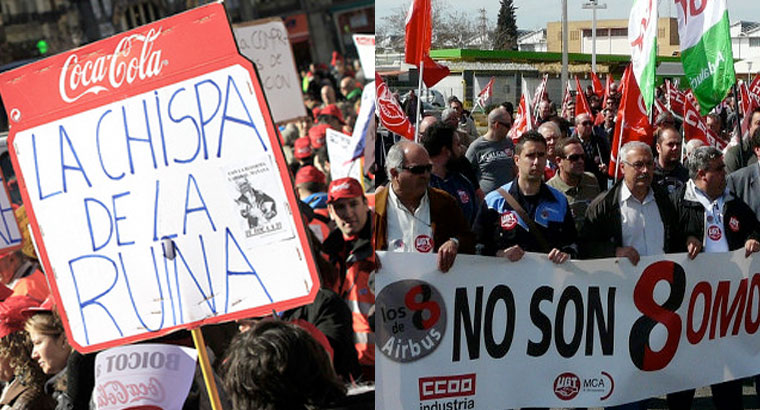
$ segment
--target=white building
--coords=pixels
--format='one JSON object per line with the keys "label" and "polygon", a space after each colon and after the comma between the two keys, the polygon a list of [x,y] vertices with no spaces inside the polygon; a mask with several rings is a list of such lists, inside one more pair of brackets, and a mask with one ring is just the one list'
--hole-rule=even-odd
{"label": "white building", "polygon": [[547,46],[546,29],[542,28],[536,30],[528,31],[521,33],[518,38],[518,50],[521,51],[547,52]]}

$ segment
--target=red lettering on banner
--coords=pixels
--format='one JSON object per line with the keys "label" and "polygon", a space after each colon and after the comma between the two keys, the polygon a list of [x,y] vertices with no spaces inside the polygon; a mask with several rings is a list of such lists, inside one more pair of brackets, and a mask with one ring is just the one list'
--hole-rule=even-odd
{"label": "red lettering on banner", "polygon": [[426,400],[455,397],[467,396],[474,395],[476,391],[476,373],[469,374],[433,377],[426,377],[418,379],[419,393],[419,397],[421,401]]}
{"label": "red lettering on banner", "polygon": [[[729,306],[729,297],[730,281],[719,281],[713,299],[713,290],[710,282],[699,282],[695,287],[690,300],[687,319],[687,339],[692,345],[701,342],[709,326],[710,331],[709,339],[722,338],[728,334],[728,328],[732,321],[731,335],[737,335],[742,327],[742,322],[747,335],[756,333],[760,324],[760,311],[753,321],[752,314],[752,306],[760,306],[760,273],[756,273],[749,284],[747,278],[741,279]],[[698,329],[694,329],[695,323],[695,307],[701,298],[703,309]]]}
{"label": "red lettering on banner", "polygon": [[[693,17],[701,14],[704,10],[707,4],[708,0],[675,0],[675,3],[681,6],[684,18],[684,24],[688,23],[688,18],[689,16]],[[700,1],[699,6],[696,5],[696,1]]]}

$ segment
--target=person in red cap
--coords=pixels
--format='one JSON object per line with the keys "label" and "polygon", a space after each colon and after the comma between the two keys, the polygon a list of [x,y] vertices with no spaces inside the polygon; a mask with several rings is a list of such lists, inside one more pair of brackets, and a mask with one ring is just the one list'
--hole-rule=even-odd
{"label": "person in red cap", "polygon": [[306,165],[313,165],[313,152],[310,141],[308,137],[302,137],[297,139],[294,143],[293,156],[297,160],[297,164],[299,168]]}
{"label": "person in red cap", "polygon": [[328,210],[337,227],[324,241],[322,249],[339,273],[337,284],[326,284],[337,292],[347,303],[352,312],[355,347],[357,351],[364,376],[368,379],[374,379],[374,333],[370,327],[369,316],[376,300],[370,286],[370,276],[376,269],[375,255],[371,243],[371,226],[370,211],[361,184],[354,178],[342,178],[332,181],[328,189]]}
{"label": "person in red cap", "polygon": [[321,243],[329,234],[331,229],[327,206],[326,178],[324,174],[314,166],[308,165],[300,168],[297,172],[295,178],[295,186],[296,192],[300,200],[308,205],[315,212],[311,217],[307,214],[307,220],[309,220],[309,227]]}
{"label": "person in red cap", "polygon": [[0,407],[4,408],[36,410],[40,409],[45,410],[54,408],[55,404],[51,397],[43,393],[43,388],[46,378],[40,367],[31,357],[33,346],[28,334],[24,329],[25,323],[28,316],[26,312],[28,308],[36,306],[40,303],[29,296],[11,296],[0,303],[0,381],[8,383],[0,396]]}
{"label": "person in red cap", "polygon": [[328,124],[323,123],[317,124],[311,127],[308,132],[308,135],[312,148],[318,149],[326,145],[326,135],[327,129],[332,127]]}
{"label": "person in red cap", "polygon": [[317,112],[317,122],[323,124],[327,124],[334,129],[350,135],[352,132],[351,128],[347,125],[342,110],[335,104],[329,104]]}

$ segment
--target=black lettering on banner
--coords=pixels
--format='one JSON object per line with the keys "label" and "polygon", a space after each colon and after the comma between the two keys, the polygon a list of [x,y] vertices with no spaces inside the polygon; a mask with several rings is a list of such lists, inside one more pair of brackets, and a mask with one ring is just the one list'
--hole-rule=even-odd
{"label": "black lettering on banner", "polygon": [[554,288],[547,286],[540,286],[532,295],[530,307],[530,314],[532,322],[542,332],[542,339],[538,342],[528,341],[527,355],[536,357],[541,356],[547,352],[551,344],[552,334],[552,324],[550,318],[540,310],[540,302],[545,301],[553,302],[553,298]]}
{"label": "black lettering on banner", "polygon": [[[679,265],[671,261],[659,261],[648,266],[642,273],[634,289],[634,304],[643,315],[632,326],[629,338],[629,350],[632,361],[637,368],[646,371],[653,371],[660,370],[667,366],[674,356],[679,343],[682,326],[682,320],[676,312],[684,300],[686,283],[684,269]],[[651,349],[649,341],[652,330],[659,323],[665,326],[668,334],[665,344],[661,350],[656,352]],[[655,301],[653,295],[656,284],[664,279],[670,284],[670,293],[667,299],[661,306]]]}
{"label": "black lettering on banner", "polygon": [[588,292],[588,302],[586,338],[586,356],[593,356],[594,326],[594,320],[599,331],[599,337],[603,355],[608,356],[613,354],[614,344],[615,302],[616,287],[609,288],[607,294],[607,322],[604,321],[604,315],[600,298],[600,292],[599,287],[590,287]]}
{"label": "black lettering on banner", "polygon": [[[497,285],[490,293],[487,301],[486,308],[484,328],[485,344],[488,354],[493,358],[501,358],[505,356],[509,350],[514,335],[515,323],[515,302],[513,294],[507,286],[503,285]],[[493,330],[493,319],[495,306],[498,301],[503,301],[506,308],[506,322],[505,333],[501,343],[496,343],[494,339]]]}
{"label": "black lettering on banner", "polygon": [[469,356],[470,360],[479,359],[480,337],[480,329],[482,318],[482,305],[483,287],[479,285],[476,289],[474,317],[471,318],[470,313],[469,301],[467,293],[467,288],[457,288],[455,292],[454,317],[454,334],[452,360],[455,362],[460,361],[461,345],[461,339],[460,328],[463,324]]}
{"label": "black lettering on banner", "polygon": [[[558,353],[563,357],[568,358],[574,356],[580,345],[583,335],[584,314],[583,299],[578,287],[570,286],[564,290],[559,300],[556,315],[555,336]],[[564,330],[564,323],[566,310],[568,305],[571,300],[575,306],[575,323],[572,340],[568,343],[565,341]]]}

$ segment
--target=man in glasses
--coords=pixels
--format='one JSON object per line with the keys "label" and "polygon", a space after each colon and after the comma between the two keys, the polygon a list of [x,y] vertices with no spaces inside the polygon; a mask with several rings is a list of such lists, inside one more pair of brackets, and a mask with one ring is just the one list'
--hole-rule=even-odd
{"label": "man in glasses", "polygon": [[556,157],[550,159],[558,165],[558,173],[548,181],[547,185],[557,189],[566,196],[574,219],[577,231],[581,231],[586,211],[590,203],[600,192],[596,177],[592,174],[585,171],[584,153],[581,141],[576,136],[558,140],[555,147]]}
{"label": "man in glasses", "polygon": [[497,107],[488,114],[488,131],[470,144],[465,155],[475,169],[477,178],[481,189],[486,194],[513,180],[515,174],[513,157],[514,149],[514,143],[506,136],[512,125],[512,116],[504,107]]}
{"label": "man in glasses", "polygon": [[517,178],[487,195],[477,217],[474,227],[477,242],[483,255],[504,257],[513,262],[521,259],[525,252],[545,252],[551,261],[559,264],[576,255],[576,240],[577,234],[567,200],[561,192],[548,186],[543,180],[547,149],[544,137],[536,131],[532,130],[522,135],[516,147],[515,159],[518,169]]}
{"label": "man in glasses", "polygon": [[[686,184],[678,189],[673,195],[678,216],[678,223],[684,230],[685,241],[679,243],[680,251],[686,251],[690,259],[703,258],[699,253],[726,252],[744,248],[746,257],[760,250],[760,227],[754,213],[744,201],[730,193],[726,188],[726,171],[721,150],[711,146],[704,146],[696,149],[690,158],[688,164],[690,178]],[[743,409],[742,386],[742,379],[716,384],[711,386],[713,402],[717,409]],[[691,408],[695,390],[691,390],[670,394],[666,397],[670,408]]]}
{"label": "man in glasses", "polygon": [[622,162],[623,178],[608,191],[594,200],[587,209],[580,240],[582,255],[592,258],[619,257],[626,258],[635,266],[642,255],[657,255],[670,252],[675,245],[673,238],[677,238],[677,227],[674,223],[675,217],[675,210],[666,190],[652,183],[655,166],[651,149],[646,143],[635,141],[624,144],[620,156]]}
{"label": "man in glasses", "polygon": [[607,186],[607,167],[609,166],[610,154],[610,148],[606,136],[600,136],[594,132],[594,127],[592,117],[587,113],[583,113],[575,116],[575,131],[574,135],[580,139],[585,153],[585,171],[590,172],[596,176],[600,190],[606,190]]}
{"label": "man in glasses", "polygon": [[685,166],[681,164],[682,138],[681,133],[672,126],[664,126],[663,128],[659,128],[656,134],[656,148],[658,155],[656,159],[653,182],[667,189],[668,193],[672,193],[685,184],[689,178],[689,173]]}
{"label": "man in glasses", "polygon": [[472,232],[455,199],[444,191],[428,186],[433,165],[427,151],[419,144],[403,139],[390,148],[386,158],[386,172],[390,182],[388,186],[379,188],[375,195],[375,212],[373,216],[373,244],[375,250],[387,250],[393,252],[412,252],[427,253],[436,252],[438,256],[438,268],[443,272],[447,272],[453,265],[458,252],[473,253],[474,247]]}

